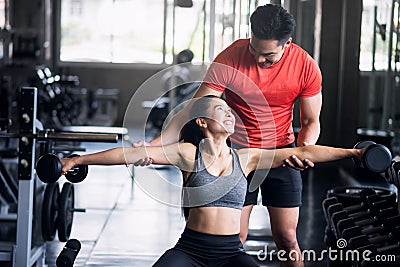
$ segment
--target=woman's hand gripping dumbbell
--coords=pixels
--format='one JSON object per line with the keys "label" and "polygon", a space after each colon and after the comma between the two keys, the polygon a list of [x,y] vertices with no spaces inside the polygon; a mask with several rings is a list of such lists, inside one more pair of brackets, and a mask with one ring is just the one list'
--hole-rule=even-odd
{"label": "woman's hand gripping dumbbell", "polygon": [[64,159],[59,159],[56,155],[52,154],[45,154],[40,157],[36,165],[36,172],[40,180],[46,183],[53,183],[57,181],[61,175],[65,175],[66,179],[72,183],[78,183],[84,180],[88,173],[88,165],[79,165],[75,163],[76,159],[80,155],[73,154],[68,157]]}
{"label": "woman's hand gripping dumbbell", "polygon": [[354,161],[357,167],[366,169],[373,172],[377,173],[381,173],[390,167],[392,160],[392,155],[390,151],[386,146],[370,141],[362,141],[357,143],[354,147],[356,149],[363,149],[362,156],[358,158],[354,158]]}

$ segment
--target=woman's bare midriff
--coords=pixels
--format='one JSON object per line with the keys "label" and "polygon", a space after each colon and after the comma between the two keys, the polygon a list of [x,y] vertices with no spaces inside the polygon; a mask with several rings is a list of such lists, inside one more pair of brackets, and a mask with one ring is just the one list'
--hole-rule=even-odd
{"label": "woman's bare midriff", "polygon": [[238,234],[240,231],[240,222],[241,210],[225,207],[202,207],[198,208],[191,208],[186,226],[188,228],[192,230],[204,233],[212,234],[217,235],[227,235]]}

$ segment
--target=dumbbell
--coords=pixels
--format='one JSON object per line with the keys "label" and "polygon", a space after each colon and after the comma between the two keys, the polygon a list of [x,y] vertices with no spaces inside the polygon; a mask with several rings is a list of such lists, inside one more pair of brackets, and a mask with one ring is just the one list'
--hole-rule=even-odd
{"label": "dumbbell", "polygon": [[381,245],[387,242],[396,244],[400,242],[400,226],[398,226],[394,228],[386,235],[369,238],[365,235],[361,235],[356,237],[351,238],[348,242],[348,248],[352,249],[356,249],[367,246],[372,245]]}
{"label": "dumbbell", "polygon": [[[375,195],[377,194],[377,191],[372,188],[366,188],[359,191],[358,196],[357,198],[353,198],[353,199],[357,199],[357,204],[352,204],[351,206],[355,205],[356,206],[357,206],[363,201],[366,196]],[[328,210],[329,206],[339,203],[340,203],[345,206],[348,207],[343,201],[339,201],[338,197],[334,196],[330,196],[330,197],[325,198],[322,203],[323,203],[323,208],[326,212]]]}
{"label": "dumbbell", "polygon": [[77,256],[81,248],[81,243],[76,239],[71,239],[66,242],[66,243],[56,260],[56,266],[59,267],[72,267]]}
{"label": "dumbbell", "polygon": [[[36,172],[40,180],[46,183],[53,183],[57,181],[61,175],[62,171],[62,165],[60,159],[55,155],[50,153],[41,156],[38,161],[36,165]],[[78,183],[84,180],[88,173],[88,165],[80,165],[68,171],[68,173],[64,176],[72,183]],[[80,155],[72,154],[68,158],[76,157]]]}
{"label": "dumbbell", "polygon": [[400,157],[398,156],[396,156],[393,160],[390,167],[389,168],[385,170],[385,172],[381,174],[387,181],[389,183],[395,185],[399,190],[400,188]]}
{"label": "dumbbell", "polygon": [[[377,191],[371,188],[366,188],[359,191],[358,196],[358,200],[357,202],[353,201],[353,203],[357,203],[357,204],[350,206],[346,206],[346,209],[351,210],[357,209],[362,207],[365,204],[360,204],[369,201],[368,199],[367,201],[367,196],[373,195],[377,195]],[[335,205],[339,203],[343,206],[342,201],[339,201],[337,197],[333,196],[334,197],[329,197],[323,200],[322,205],[323,210],[326,221],[329,227],[331,224],[330,220],[332,213],[333,215],[333,208],[328,212],[329,207]],[[337,211],[341,210],[342,209],[338,209]],[[353,198],[351,199],[355,199],[357,198]]]}
{"label": "dumbbell", "polygon": [[340,238],[344,230],[354,226],[354,225],[359,226],[361,227],[370,225],[375,226],[378,224],[381,224],[388,218],[399,216],[399,214],[396,208],[390,207],[392,208],[389,208],[377,211],[375,215],[371,218],[360,220],[355,219],[350,217],[340,220],[335,227],[333,227],[334,230],[337,237],[338,238]]}
{"label": "dumbbell", "polygon": [[355,225],[351,227],[344,229],[341,234],[341,238],[348,240],[353,237],[364,235],[368,235],[380,233],[386,233],[390,232],[390,230],[400,225],[400,216],[393,216],[395,217],[386,218],[382,218],[382,222],[380,225],[372,227],[364,228],[362,228],[362,226]]}
{"label": "dumbbell", "polygon": [[367,147],[363,154],[361,160],[354,158],[353,159],[355,163],[358,167],[366,169],[373,172],[380,173],[385,171],[390,165],[392,161],[392,157],[391,153],[389,149],[383,145],[370,141],[362,141],[358,143],[353,147],[357,149]]}
{"label": "dumbbell", "polygon": [[[364,251],[368,250],[370,253],[367,254],[374,256],[375,255],[391,255],[396,256],[395,261],[395,262],[389,261],[391,262],[375,261],[377,260],[372,258],[367,262],[373,264],[371,265],[366,265],[369,266],[382,266],[382,265],[390,267],[391,266],[399,266],[399,259],[398,257],[400,249],[400,244],[399,243],[386,246],[381,247],[377,247],[374,245],[368,245],[363,247],[357,248],[357,251],[362,255]],[[361,266],[366,266],[364,261],[363,261]],[[382,257],[379,258],[382,259]]]}
{"label": "dumbbell", "polygon": [[354,213],[359,211],[366,210],[374,203],[382,200],[386,200],[391,201],[394,203],[396,202],[396,195],[392,192],[388,194],[382,195],[378,195],[374,189],[367,189],[360,192],[360,198],[361,202],[360,204],[344,207],[343,207],[342,203],[333,203],[335,199],[327,199],[327,201],[323,204],[325,205],[330,204],[326,209],[328,217],[330,218],[335,212],[344,211],[348,213]]}
{"label": "dumbbell", "polygon": [[343,186],[341,187],[336,187],[328,190],[326,196],[326,198],[336,197],[338,201],[338,203],[342,203],[344,207],[345,206],[348,206],[360,204],[360,196],[361,192],[366,191],[368,190],[378,194],[381,194],[388,190],[385,189],[372,187],[363,187]]}
{"label": "dumbbell", "polygon": [[333,213],[331,217],[330,218],[332,227],[333,226],[337,226],[339,221],[344,219],[351,218],[356,220],[365,218],[369,216],[371,217],[377,215],[382,210],[389,208],[393,208],[397,204],[389,199],[389,200],[383,200],[372,203],[369,206],[366,210],[355,213],[349,213],[345,211],[340,211]]}

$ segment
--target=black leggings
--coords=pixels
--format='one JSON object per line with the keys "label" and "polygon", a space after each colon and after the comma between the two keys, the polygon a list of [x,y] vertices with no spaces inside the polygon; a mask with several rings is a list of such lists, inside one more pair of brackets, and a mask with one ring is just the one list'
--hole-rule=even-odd
{"label": "black leggings", "polygon": [[174,248],[167,250],[152,267],[201,267],[205,266],[214,267],[248,267],[259,266],[253,258],[245,253],[239,238],[239,234],[231,235],[215,235],[197,232],[186,228]]}

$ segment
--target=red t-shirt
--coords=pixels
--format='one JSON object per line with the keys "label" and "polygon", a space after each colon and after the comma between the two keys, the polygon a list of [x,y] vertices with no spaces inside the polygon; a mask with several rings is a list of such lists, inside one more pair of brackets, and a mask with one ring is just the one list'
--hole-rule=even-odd
{"label": "red t-shirt", "polygon": [[209,68],[204,78],[204,82],[212,89],[225,93],[227,103],[235,111],[237,120],[235,127],[235,133],[230,137],[233,142],[246,147],[271,148],[291,144],[295,139],[292,126],[294,103],[298,97],[311,97],[320,93],[322,85],[322,75],[316,62],[301,48],[293,43],[286,49],[280,61],[268,68],[260,68],[256,62],[254,57],[249,51],[249,39],[241,39],[236,41],[218,55]]}

